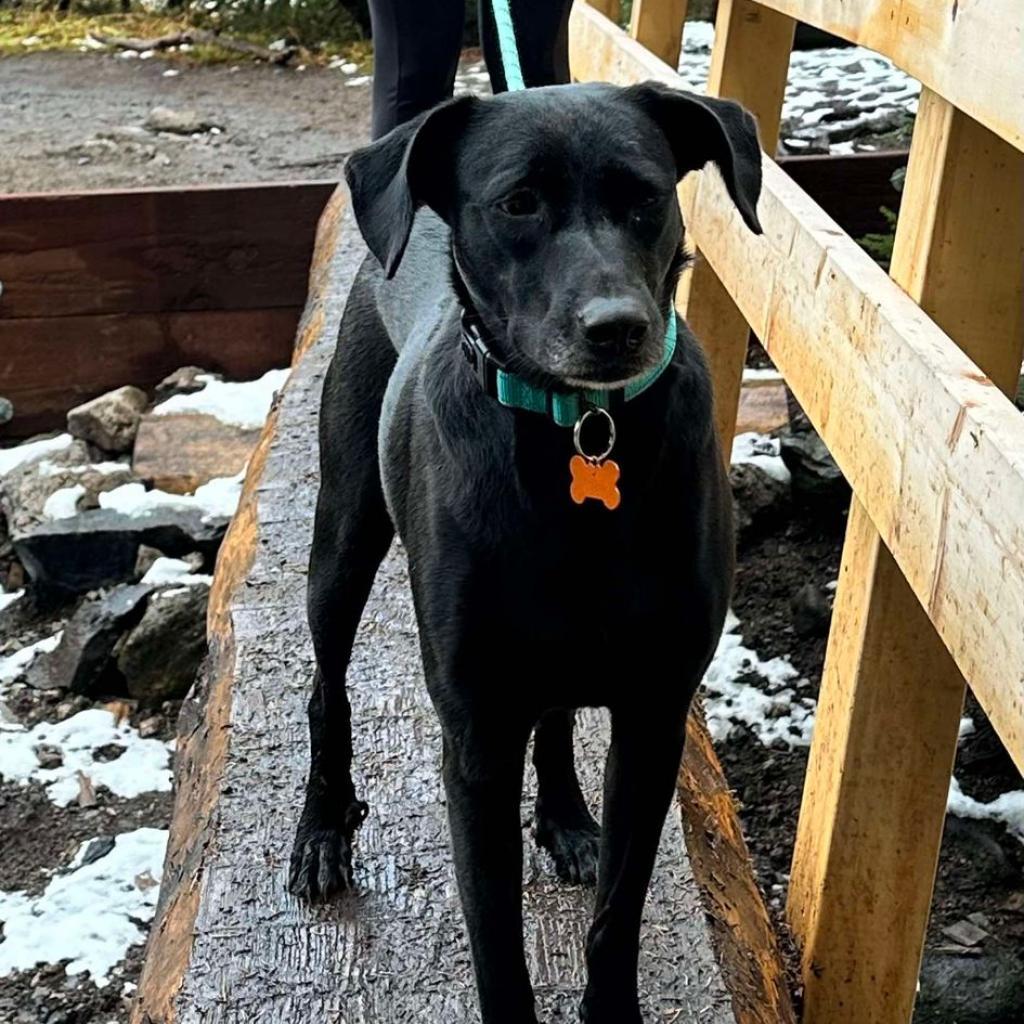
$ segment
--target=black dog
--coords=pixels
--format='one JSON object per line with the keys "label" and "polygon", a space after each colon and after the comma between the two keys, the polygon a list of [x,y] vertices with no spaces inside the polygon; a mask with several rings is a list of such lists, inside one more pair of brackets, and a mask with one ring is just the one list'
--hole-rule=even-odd
{"label": "black dog", "polygon": [[[680,760],[688,705],[717,643],[729,600],[734,565],[730,495],[713,423],[711,387],[700,348],[681,322],[673,359],[643,393],[626,402],[622,386],[654,375],[663,359],[672,299],[683,260],[676,180],[713,160],[748,227],[759,232],[760,153],[754,121],[739,106],[650,84],[623,89],[604,85],[562,86],[448,102],[353,155],[346,171],[357,221],[371,252],[353,286],[323,396],[320,430],[322,476],[310,570],[309,613],[319,667],[309,711],[313,762],[291,864],[291,891],[316,901],[351,886],[351,837],[368,810],[353,789],[346,669],[360,613],[396,526],[407,548],[427,685],[444,730],[443,769],[457,873],[485,1024],[534,1024],[537,1018],[522,945],[520,805],[524,759],[532,730],[538,779],[536,834],[566,881],[597,884],[596,912],[587,947],[589,980],[580,1012],[590,1024],[641,1022],[636,977],[641,913]],[[509,408],[494,396],[497,365],[543,394],[584,389],[607,392],[622,477],[615,504],[569,497],[573,433],[541,411]],[[572,764],[574,708],[609,707],[613,726],[600,830],[585,806]],[[588,454],[607,447],[608,418],[590,416],[580,442]]]}

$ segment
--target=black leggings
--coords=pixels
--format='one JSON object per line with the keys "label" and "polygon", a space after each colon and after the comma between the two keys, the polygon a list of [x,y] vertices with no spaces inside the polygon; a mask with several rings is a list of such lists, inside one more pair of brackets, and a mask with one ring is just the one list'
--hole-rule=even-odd
{"label": "black leggings", "polygon": [[[377,139],[399,124],[451,96],[462,42],[464,19],[464,0],[369,0],[374,44],[373,137]],[[568,18],[572,0],[509,0],[525,84],[531,86],[567,83],[568,79]],[[501,92],[506,88],[491,12],[491,0],[480,0],[480,22],[484,54],[494,91]]]}

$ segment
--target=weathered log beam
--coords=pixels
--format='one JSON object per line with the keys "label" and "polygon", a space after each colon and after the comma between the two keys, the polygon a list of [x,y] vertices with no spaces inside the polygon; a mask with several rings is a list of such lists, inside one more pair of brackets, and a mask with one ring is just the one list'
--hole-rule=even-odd
{"label": "weathered log beam", "polygon": [[[133,1018],[134,1024],[245,1024],[343,1021],[347,1024],[461,1024],[479,1019],[450,860],[439,770],[439,729],[423,688],[412,607],[400,548],[385,561],[368,605],[350,667],[357,783],[373,809],[356,842],[357,895],[316,911],[296,903],[286,892],[287,859],[306,767],[305,701],[313,668],[304,612],[305,570],[317,480],[315,426],[322,377],[334,346],[345,296],[361,249],[340,191],[330,203],[321,228],[293,372],[250,468],[243,502],[222,553],[210,606],[211,652],[202,681],[183,714],[177,776],[178,794],[161,897]],[[720,885],[705,905],[685,854],[678,807],[668,820],[646,914],[641,975],[649,1019],[754,1024],[766,1020],[732,1004],[713,950],[704,908],[732,915],[736,888],[759,906],[748,860],[733,860],[745,881]],[[525,831],[527,948],[543,1019],[574,1019],[583,979],[583,946],[592,903],[589,893],[557,884]],[[596,799],[607,735],[602,714],[581,715],[579,762],[585,790]],[[713,813],[701,812],[700,830],[738,832],[731,801],[719,799]],[[770,951],[728,953],[758,963],[765,991],[781,976]],[[690,777],[701,779],[710,747],[696,741]],[[783,993],[778,993],[779,1023],[793,1020]]]}

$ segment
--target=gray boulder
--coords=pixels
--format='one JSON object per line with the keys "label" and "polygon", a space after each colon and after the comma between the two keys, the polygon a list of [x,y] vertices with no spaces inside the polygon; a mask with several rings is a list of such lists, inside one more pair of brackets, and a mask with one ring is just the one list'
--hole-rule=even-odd
{"label": "gray boulder", "polygon": [[145,127],[152,132],[160,132],[181,135],[190,135],[207,132],[215,128],[222,127],[192,110],[177,110],[162,106],[152,109],[145,122]]}
{"label": "gray boulder", "polygon": [[132,481],[134,477],[130,464],[106,462],[101,465],[91,461],[86,443],[80,439],[66,447],[15,467],[0,479],[0,509],[6,518],[11,534],[17,535],[30,529],[54,512],[48,504],[61,491],[65,491],[72,501],[60,504],[74,504],[80,512],[97,506],[99,494]]}
{"label": "gray boulder", "polygon": [[67,414],[67,430],[73,436],[89,442],[106,451],[114,453],[128,453],[132,448],[142,414],[148,403],[147,394],[137,387],[125,386],[100,396],[74,408]]}
{"label": "gray boulder", "polygon": [[776,523],[784,514],[789,504],[790,488],[788,484],[771,475],[753,463],[738,463],[731,466],[729,472],[734,501],[734,517],[737,535],[741,540]]}
{"label": "gray boulder", "polygon": [[841,471],[818,434],[812,429],[806,428],[802,430],[789,430],[780,434],[780,454],[792,477],[792,491],[794,496],[809,502],[844,504],[849,500],[850,489]]}
{"label": "gray boulder", "polygon": [[199,375],[218,376],[211,374],[199,367],[189,365],[176,370],[163,379],[155,388],[155,394],[158,402],[178,394],[190,394],[203,390],[207,382],[198,380]]}
{"label": "gray boulder", "polygon": [[154,588],[147,585],[119,586],[104,596],[83,602],[68,621],[59,644],[53,652],[32,662],[27,673],[27,684],[38,689],[60,689],[80,694],[93,694],[101,681],[108,666],[116,643],[127,629],[142,618],[146,600]]}
{"label": "gray boulder", "polygon": [[206,614],[210,588],[201,584],[166,589],[153,594],[141,619],[118,645],[117,664],[131,696],[148,705],[153,705],[165,700],[184,697],[191,687],[206,650]]}
{"label": "gray boulder", "polygon": [[158,508],[142,515],[130,515],[106,509],[91,510],[67,519],[43,522],[27,531],[12,537],[15,552],[41,594],[64,595],[86,592],[130,579],[134,576],[140,545],[148,545],[172,557],[183,557],[197,551],[211,565],[227,528],[229,519],[202,515],[197,509]]}
{"label": "gray boulder", "polygon": [[815,583],[809,582],[799,589],[791,601],[792,619],[794,629],[797,635],[805,637],[826,636],[829,630],[832,611],[831,604],[827,593]]}
{"label": "gray boulder", "polygon": [[14,413],[14,408],[10,400],[4,397],[0,396],[0,425],[4,425],[12,420]]}

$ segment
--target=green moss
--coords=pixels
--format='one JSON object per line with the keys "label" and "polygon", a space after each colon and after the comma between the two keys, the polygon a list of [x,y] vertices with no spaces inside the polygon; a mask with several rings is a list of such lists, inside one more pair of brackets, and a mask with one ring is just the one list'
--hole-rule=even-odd
{"label": "green moss", "polygon": [[878,264],[888,271],[892,256],[897,218],[897,214],[885,206],[880,210],[890,227],[889,231],[885,233],[869,233],[856,240]]}
{"label": "green moss", "polygon": [[[257,3],[236,6],[230,11],[192,11],[173,16],[139,13],[108,13],[94,3],[63,14],[53,10],[0,10],[0,57],[43,51],[79,51],[85,47],[85,40],[90,34],[147,39],[170,35],[195,27],[221,30],[230,37],[263,45],[285,36],[303,49],[298,62],[325,63],[336,55],[366,66],[373,50],[350,15],[333,0],[302,0],[294,6],[283,1],[260,7]],[[214,45],[199,45],[185,52],[163,51],[158,55],[165,60],[195,64],[237,63],[245,57]]]}

